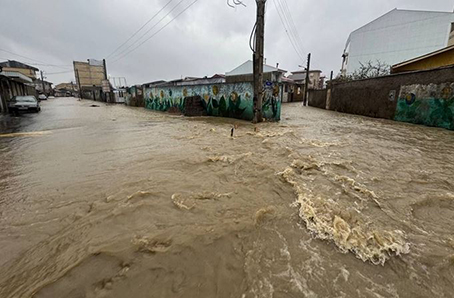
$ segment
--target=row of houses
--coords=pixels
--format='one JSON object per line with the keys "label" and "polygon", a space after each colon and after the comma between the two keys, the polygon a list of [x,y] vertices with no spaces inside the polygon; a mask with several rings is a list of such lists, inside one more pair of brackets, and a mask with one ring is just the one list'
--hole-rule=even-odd
{"label": "row of houses", "polygon": [[8,109],[8,103],[14,96],[31,95],[37,96],[40,94],[53,95],[52,83],[44,80],[38,79],[37,76],[38,68],[13,60],[9,60],[4,62],[0,62],[0,112],[6,113]]}
{"label": "row of houses", "polygon": [[[187,86],[185,87],[196,86],[215,85],[248,83],[252,84],[253,80],[253,62],[249,60],[234,69],[224,74],[216,74],[210,77],[187,77],[168,81],[160,80],[133,86],[128,88],[127,93],[126,104],[133,106],[143,107],[146,106],[146,89],[153,88],[160,88],[164,89],[174,87]],[[306,78],[306,71],[299,71],[289,72],[280,68],[278,64],[274,67],[269,65],[264,65],[264,88],[270,89],[275,94],[277,99],[281,102],[290,102],[303,101]],[[320,70],[309,70],[309,80],[308,89],[312,90],[324,88],[325,78]]]}

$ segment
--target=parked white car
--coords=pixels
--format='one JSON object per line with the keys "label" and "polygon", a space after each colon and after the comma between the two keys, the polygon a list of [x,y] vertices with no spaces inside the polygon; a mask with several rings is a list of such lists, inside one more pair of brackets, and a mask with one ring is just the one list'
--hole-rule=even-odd
{"label": "parked white car", "polygon": [[45,94],[41,94],[38,96],[39,100],[47,100],[48,99],[46,95]]}

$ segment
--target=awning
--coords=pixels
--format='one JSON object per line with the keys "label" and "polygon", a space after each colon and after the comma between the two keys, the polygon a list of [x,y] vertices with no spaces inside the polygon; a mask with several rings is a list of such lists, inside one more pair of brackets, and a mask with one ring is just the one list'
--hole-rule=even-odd
{"label": "awning", "polygon": [[8,71],[2,71],[1,73],[0,71],[0,76],[2,76],[6,77],[11,80],[22,83],[32,83],[33,81],[32,79],[22,74],[23,73]]}

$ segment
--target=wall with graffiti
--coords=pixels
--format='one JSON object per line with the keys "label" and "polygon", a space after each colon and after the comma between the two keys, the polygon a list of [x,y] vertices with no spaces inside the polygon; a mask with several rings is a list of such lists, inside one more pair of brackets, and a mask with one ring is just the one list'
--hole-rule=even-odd
{"label": "wall with graffiti", "polygon": [[[153,87],[145,89],[145,107],[149,109],[160,111],[166,111],[177,108],[180,112],[184,113],[186,97],[199,96],[202,98],[202,104],[208,116],[213,116],[234,118],[248,120],[253,120],[253,85],[250,83],[236,83],[234,84],[198,85],[188,86]],[[268,86],[269,89],[265,92],[265,97],[263,101],[263,114],[266,119],[276,121],[280,120],[281,108],[281,103],[279,97],[279,87]]]}
{"label": "wall with graffiti", "polygon": [[444,83],[442,84],[434,84],[424,85],[418,84],[402,86],[399,95],[395,116],[395,120],[398,121],[420,124],[437,127],[441,127],[454,130],[454,95],[453,91],[454,87],[454,83]]}

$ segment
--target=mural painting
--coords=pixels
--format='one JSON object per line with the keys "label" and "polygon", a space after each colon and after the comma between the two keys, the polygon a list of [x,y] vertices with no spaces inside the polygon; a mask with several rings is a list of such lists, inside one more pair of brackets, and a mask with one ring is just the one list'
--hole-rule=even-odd
{"label": "mural painting", "polygon": [[443,83],[445,84],[416,85],[402,86],[397,105],[395,117],[396,121],[406,122],[436,127],[440,127],[454,130],[454,83]]}
{"label": "mural painting", "polygon": [[[201,96],[203,106],[208,116],[213,116],[235,118],[249,121],[253,119],[253,87],[251,83],[236,83],[234,84],[200,85],[186,86],[154,87],[145,89],[145,104],[146,108],[159,111],[166,111],[177,108],[180,112],[184,113],[186,97],[197,96]],[[272,89],[266,91],[263,103],[263,112],[264,116],[267,120],[276,121],[280,121],[281,103],[278,96],[279,92],[276,92]]]}

